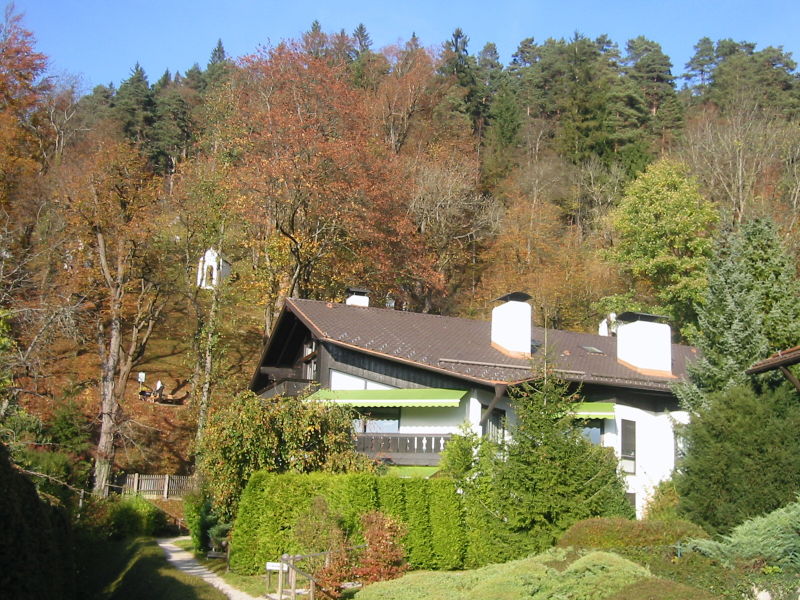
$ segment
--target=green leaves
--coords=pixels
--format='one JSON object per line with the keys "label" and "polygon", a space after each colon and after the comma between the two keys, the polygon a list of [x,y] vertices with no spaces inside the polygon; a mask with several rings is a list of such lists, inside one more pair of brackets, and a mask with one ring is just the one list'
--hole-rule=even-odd
{"label": "green leaves", "polygon": [[711,234],[718,218],[713,205],[701,196],[697,183],[691,179],[685,166],[672,160],[663,159],[649,166],[645,172],[630,184],[618,208],[611,216],[617,235],[617,242],[610,255],[654,301],[668,309],[679,328],[684,328],[695,320],[695,304],[699,302],[705,287],[706,266],[712,250]]}

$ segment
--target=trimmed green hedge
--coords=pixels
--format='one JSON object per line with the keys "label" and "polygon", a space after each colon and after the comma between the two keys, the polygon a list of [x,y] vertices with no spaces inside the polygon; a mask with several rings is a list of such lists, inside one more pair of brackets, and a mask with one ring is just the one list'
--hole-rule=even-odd
{"label": "trimmed green hedge", "polygon": [[429,486],[429,502],[431,533],[431,543],[436,569],[447,570],[457,569],[464,565],[466,542],[464,522],[464,512],[455,481],[450,479],[432,479],[427,482]]}
{"label": "trimmed green hedge", "polygon": [[230,566],[238,573],[256,574],[262,571],[265,562],[277,560],[283,553],[307,553],[312,549],[304,548],[293,531],[299,520],[307,518],[315,497],[323,498],[353,544],[363,543],[360,516],[372,510],[379,510],[405,524],[409,532],[403,540],[409,563],[415,568],[438,569],[458,569],[463,567],[467,546],[462,499],[452,480],[401,479],[362,473],[339,475],[324,473],[298,474],[278,474],[262,471],[253,475],[242,495],[232,534]]}
{"label": "trimmed green hedge", "polygon": [[5,446],[0,444],[0,522],[2,526],[2,536],[0,544],[0,589],[4,598],[23,598],[31,600],[67,600],[76,597],[75,572],[72,533],[68,512],[54,499],[50,502],[40,498],[33,483],[12,466]]}
{"label": "trimmed green hedge", "polygon": [[403,541],[407,552],[407,560],[412,567],[418,569],[432,569],[436,567],[432,546],[429,499],[429,481],[422,479],[404,479],[404,486],[408,533]]}

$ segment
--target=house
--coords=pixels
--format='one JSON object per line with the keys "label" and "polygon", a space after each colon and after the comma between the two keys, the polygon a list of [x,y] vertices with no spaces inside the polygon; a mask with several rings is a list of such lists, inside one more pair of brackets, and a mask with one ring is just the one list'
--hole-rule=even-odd
{"label": "house", "polygon": [[525,294],[510,294],[493,310],[491,322],[371,307],[365,290],[354,290],[345,304],[287,298],[251,381],[250,389],[264,397],[297,393],[313,385],[315,398],[354,405],[362,416],[356,423],[359,451],[393,460],[398,464],[437,464],[442,445],[465,423],[480,435],[505,436],[504,426],[515,421],[508,395],[509,388],[534,378],[545,368],[578,387],[584,400],[575,410],[587,419],[585,434],[596,443],[615,449],[625,474],[629,496],[640,515],[652,487],[671,474],[678,450],[673,425],[688,421],[688,414],[680,409],[670,386],[686,374],[686,364],[696,354],[693,348],[671,343],[670,327],[651,314],[625,313],[601,326],[605,336],[532,327],[532,313]]}
{"label": "house", "polygon": [[213,248],[208,248],[198,262],[197,279],[196,284],[198,288],[209,290],[216,288],[220,282],[230,276],[231,272],[231,263],[224,255]]}
{"label": "house", "polygon": [[800,363],[800,346],[794,347],[776,352],[769,357],[752,365],[745,373],[751,375],[762,373],[773,370],[780,370],[784,377],[800,392],[800,380],[788,367]]}

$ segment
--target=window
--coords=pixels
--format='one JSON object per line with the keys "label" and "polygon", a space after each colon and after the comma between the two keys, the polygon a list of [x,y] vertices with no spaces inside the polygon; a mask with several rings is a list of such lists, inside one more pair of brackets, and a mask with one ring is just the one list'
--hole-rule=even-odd
{"label": "window", "polygon": [[635,510],[636,508],[636,494],[633,492],[626,492],[625,495],[626,498],[634,508]]}
{"label": "window", "polygon": [[594,445],[601,445],[603,432],[603,427],[604,419],[586,419],[582,432],[583,436]]}
{"label": "window", "polygon": [[502,441],[505,437],[505,431],[506,411],[504,410],[495,408],[492,411],[483,427],[483,435],[493,441]]}
{"label": "window", "polygon": [[358,409],[359,418],[353,420],[354,429],[358,433],[395,433],[399,432],[400,408],[378,407],[373,408],[362,408]]}
{"label": "window", "polygon": [[317,342],[313,339],[307,339],[303,346],[302,371],[302,378],[308,380],[317,380]]}
{"label": "window", "polygon": [[621,443],[620,462],[624,472],[632,474],[636,472],[635,466],[636,454],[636,421],[621,419]]}

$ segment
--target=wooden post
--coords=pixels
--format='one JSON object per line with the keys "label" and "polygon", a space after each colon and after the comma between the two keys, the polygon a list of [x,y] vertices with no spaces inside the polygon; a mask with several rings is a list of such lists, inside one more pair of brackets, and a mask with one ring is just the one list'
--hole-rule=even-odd
{"label": "wooden post", "polygon": [[308,581],[310,582],[310,586],[309,588],[310,592],[309,597],[310,595],[310,600],[315,600],[315,582],[312,578]]}
{"label": "wooden post", "polygon": [[278,587],[277,594],[279,599],[283,600],[284,576],[284,572],[283,565],[287,563],[288,555],[284,553],[281,558],[281,569],[279,570],[278,581]]}
{"label": "wooden post", "polygon": [[290,571],[289,575],[291,588],[290,595],[291,600],[296,600],[297,594],[297,583],[296,572],[294,568],[294,556],[290,556]]}
{"label": "wooden post", "polygon": [[166,476],[165,474],[163,493],[163,498],[168,500],[170,475],[168,473]]}
{"label": "wooden post", "polygon": [[133,483],[134,481],[133,488],[133,493],[138,495],[139,491],[139,477],[140,477],[139,473],[135,473],[133,477]]}

